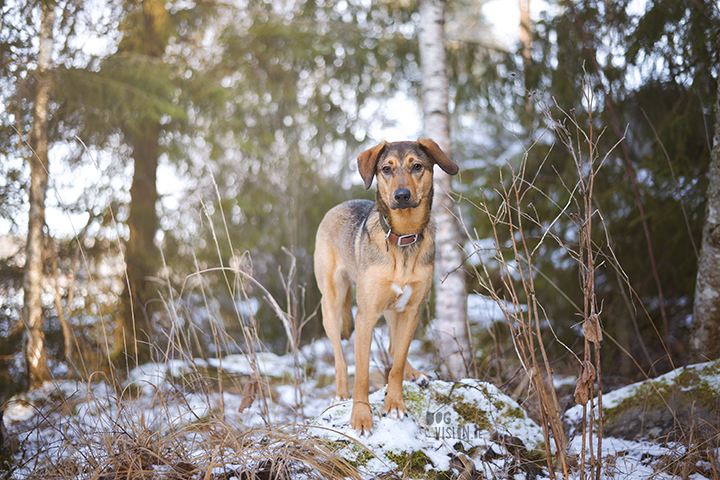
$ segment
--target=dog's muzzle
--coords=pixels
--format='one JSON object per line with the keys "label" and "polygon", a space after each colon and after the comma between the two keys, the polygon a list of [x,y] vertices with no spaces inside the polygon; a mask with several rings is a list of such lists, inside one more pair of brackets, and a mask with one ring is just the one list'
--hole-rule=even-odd
{"label": "dog's muzzle", "polygon": [[412,203],[412,195],[409,189],[405,188],[396,190],[393,194],[393,198],[390,207],[392,209],[402,209],[413,208],[417,207],[420,203]]}
{"label": "dog's muzzle", "polygon": [[399,189],[394,192],[394,197],[395,201],[399,204],[406,204],[410,201],[411,195],[410,189],[404,188],[403,189]]}

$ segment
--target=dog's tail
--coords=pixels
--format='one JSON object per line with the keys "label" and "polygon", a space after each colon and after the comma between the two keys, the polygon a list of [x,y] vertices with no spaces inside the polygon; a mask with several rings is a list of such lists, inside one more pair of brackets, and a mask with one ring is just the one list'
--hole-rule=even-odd
{"label": "dog's tail", "polygon": [[341,339],[349,339],[353,331],[354,327],[352,312],[352,307],[353,297],[352,288],[350,287],[347,291],[345,295],[344,304],[342,310],[342,326]]}

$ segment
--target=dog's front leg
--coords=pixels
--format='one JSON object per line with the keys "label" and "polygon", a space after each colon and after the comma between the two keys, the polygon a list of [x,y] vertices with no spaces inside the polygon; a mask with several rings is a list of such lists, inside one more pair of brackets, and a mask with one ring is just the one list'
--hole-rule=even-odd
{"label": "dog's front leg", "polygon": [[353,407],[351,417],[351,426],[361,436],[369,436],[372,432],[373,425],[372,414],[369,402],[369,357],[371,346],[373,329],[380,315],[364,311],[359,307],[357,312],[355,325],[356,325],[354,349],[356,370],[353,397]]}
{"label": "dog's front leg", "polygon": [[387,390],[384,406],[381,413],[391,418],[403,418],[407,411],[403,398],[402,385],[404,377],[408,351],[415,331],[418,323],[420,310],[419,305],[408,309],[398,316],[395,326],[395,330],[393,350],[393,365],[389,374]]}
{"label": "dog's front leg", "polygon": [[[388,351],[391,357],[394,358],[394,340],[397,334],[397,327],[398,317],[402,313],[391,310],[384,312],[384,316],[387,322],[390,336],[389,337],[389,349]],[[428,375],[415,369],[410,363],[409,361],[406,361],[404,372],[404,380],[412,381],[422,386],[428,383],[430,379]]]}

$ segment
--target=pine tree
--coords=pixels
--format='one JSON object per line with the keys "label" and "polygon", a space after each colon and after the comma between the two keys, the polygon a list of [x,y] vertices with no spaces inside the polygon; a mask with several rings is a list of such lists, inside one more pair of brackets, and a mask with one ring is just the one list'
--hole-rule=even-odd
{"label": "pine tree", "polygon": [[[196,31],[206,27],[206,21],[215,9],[199,1],[191,8],[174,8],[168,11],[166,2],[153,0],[123,3],[120,27],[121,39],[116,52],[104,58],[97,59],[84,68],[67,68],[59,72],[57,94],[61,111],[85,143],[103,148],[120,138],[129,148],[133,170],[127,226],[129,235],[125,247],[126,276],[121,308],[116,318],[119,324],[110,358],[125,353],[143,362],[151,357],[156,339],[153,317],[161,300],[158,291],[162,284],[157,278],[162,255],[154,242],[159,228],[157,178],[158,163],[162,154],[168,154],[172,160],[185,158],[177,144],[177,131],[193,132],[188,123],[188,111],[193,109],[204,114],[213,108],[221,108],[222,99],[216,99],[219,86],[211,81],[206,81],[187,63],[194,52],[192,45]],[[167,49],[172,40],[177,50],[168,54]]]}
{"label": "pine tree", "polygon": [[[320,3],[299,1],[286,11],[278,11],[273,4],[258,2],[234,17],[244,20],[224,23],[216,44],[222,53],[211,76],[224,79],[229,99],[223,127],[214,130],[228,133],[218,145],[228,149],[212,163],[222,200],[212,203],[214,232],[222,232],[217,251],[212,229],[203,230],[208,248],[198,253],[202,262],[228,264],[230,257],[248,252],[244,257],[252,266],[253,275],[278,299],[291,298],[302,319],[303,307],[309,313],[321,298],[311,269],[316,229],[327,210],[346,199],[369,195],[364,188],[347,185],[360,176],[353,170],[358,153],[384,138],[368,138],[369,126],[381,120],[377,116],[367,119],[359,114],[368,108],[375,108],[399,89],[409,88],[416,75],[417,42],[406,32],[411,31],[413,10],[399,7],[393,2],[332,1]],[[276,342],[284,336],[272,310],[262,303],[256,316],[261,338]],[[286,285],[277,273],[292,270],[296,274],[291,285]],[[206,182],[207,198],[216,199],[215,185]],[[321,325],[312,321],[308,326],[309,333],[321,334]],[[237,322],[228,322],[228,328],[237,328]]]}
{"label": "pine tree", "polygon": [[[124,327],[128,350],[137,352],[140,360],[147,359],[147,345],[152,345],[153,326],[152,321],[154,302],[158,302],[157,285],[153,280],[160,265],[160,256],[154,241],[158,226],[157,203],[157,173],[160,150],[159,142],[162,131],[159,117],[149,116],[139,116],[134,122],[125,122],[122,130],[126,141],[132,146],[132,155],[134,168],[129,215],[127,221],[129,233],[125,254],[127,273],[127,282],[124,297]],[[170,20],[165,0],[141,0],[124,22],[124,36],[117,53],[123,55],[146,57],[149,65],[161,63],[171,34]]]}

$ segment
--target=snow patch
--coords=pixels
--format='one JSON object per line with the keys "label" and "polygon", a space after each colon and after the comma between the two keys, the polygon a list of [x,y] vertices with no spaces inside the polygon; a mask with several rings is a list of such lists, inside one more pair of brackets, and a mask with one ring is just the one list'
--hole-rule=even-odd
{"label": "snow patch", "polygon": [[224,357],[221,361],[217,359],[209,359],[208,362],[213,367],[220,368],[224,371],[241,375],[253,375],[257,369],[261,375],[266,377],[281,378],[292,371],[292,359],[288,356],[281,357],[271,352],[259,352],[255,355],[239,354],[231,355]]}
{"label": "snow patch", "polygon": [[[478,294],[469,294],[467,300],[467,305],[468,319],[471,324],[479,326],[481,328],[490,328],[496,322],[505,322],[507,313],[511,318],[518,313],[518,307],[512,303],[501,300],[497,300]],[[521,311],[527,311],[527,307],[523,304],[520,308]]]}
{"label": "snow patch", "polygon": [[[270,426],[291,436],[329,439],[334,442],[338,452],[360,468],[362,478],[375,478],[388,473],[399,476],[411,458],[422,470],[402,472],[402,478],[433,478],[445,475],[457,465],[459,455],[472,462],[484,478],[508,478],[508,467],[518,462],[498,440],[496,435],[509,435],[521,440],[528,450],[542,450],[543,433],[518,404],[493,385],[475,380],[456,382],[431,381],[425,388],[408,381],[402,387],[409,415],[399,421],[381,417],[385,387],[370,394],[375,430],[370,438],[359,438],[349,425],[352,406],[351,400],[329,407],[335,385],[325,385],[316,379],[300,378],[295,381],[278,380],[265,385],[250,407],[240,412],[242,384],[235,385],[233,392],[204,389],[202,384],[179,385],[172,382],[220,360],[197,360],[142,365],[129,373],[128,385],[135,384],[141,389],[122,389],[116,382],[53,381],[5,402],[3,419],[10,436],[21,444],[24,458],[47,459],[56,465],[68,458],[82,467],[82,457],[100,463],[111,462],[115,451],[108,450],[108,440],[119,432],[150,433],[159,437],[187,434],[181,441],[189,462],[215,455],[203,439],[205,420],[222,421],[231,431],[240,433],[259,426],[257,442],[246,444],[252,451],[236,457],[228,455],[200,477],[245,471],[264,458],[268,452],[262,429]],[[657,471],[658,458],[680,458],[688,448],[678,444],[623,440],[603,438],[603,478],[615,480],[668,479],[672,477]],[[315,378],[320,371],[332,372],[332,347],[326,338],[302,347],[299,361]],[[674,371],[653,380],[671,381],[698,377],[713,388],[720,388],[720,363],[705,363]],[[292,355],[259,354],[255,363],[278,379],[295,376]],[[13,479],[38,478],[38,463],[22,461],[17,455]],[[251,360],[240,354],[222,359],[223,369],[231,373],[247,368]],[[640,387],[636,384],[604,395],[604,407],[615,405]],[[433,357],[422,352],[414,340],[412,363],[433,366]],[[570,455],[578,455],[583,447],[581,436],[570,437]],[[388,346],[373,342],[373,356]],[[568,417],[580,418],[577,407],[568,411]],[[377,337],[387,342],[386,326]],[[548,478],[543,465],[537,479]],[[699,472],[687,478],[706,480]],[[158,478],[166,477],[154,466]],[[310,478],[299,473],[295,480]],[[246,381],[240,374],[234,379]],[[445,476],[456,478],[457,472]]]}

